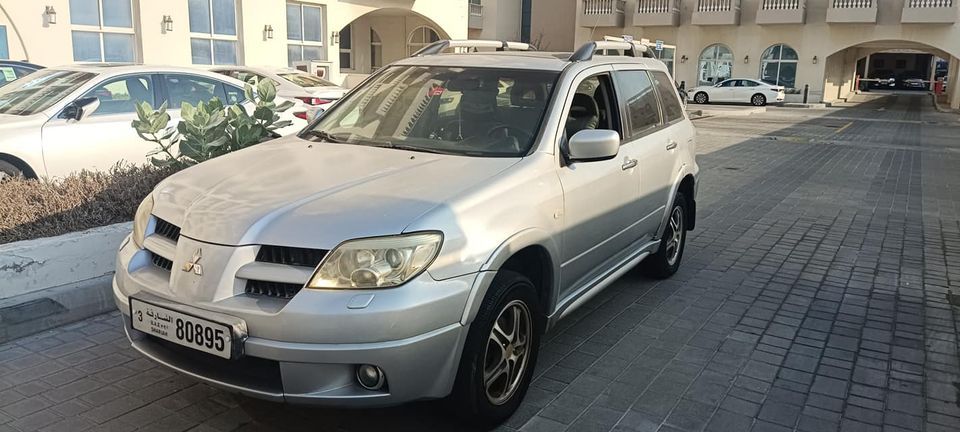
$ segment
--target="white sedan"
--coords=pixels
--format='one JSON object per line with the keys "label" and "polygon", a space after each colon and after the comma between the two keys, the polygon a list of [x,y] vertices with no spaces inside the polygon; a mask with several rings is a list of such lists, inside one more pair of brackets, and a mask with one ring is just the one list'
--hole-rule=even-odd
{"label": "white sedan", "polygon": [[770,102],[782,102],[785,97],[785,90],[783,86],[772,85],[758,80],[750,79],[731,78],[723,81],[713,86],[704,86],[696,87],[687,91],[689,100],[699,104],[704,104],[712,102],[743,103],[749,103],[755,106],[763,106]]}
{"label": "white sedan", "polygon": [[[0,88],[0,178],[21,175],[29,178],[62,177],[79,170],[106,170],[121,160],[139,165],[148,162],[147,153],[154,149],[155,144],[141,139],[130,124],[137,118],[135,106],[144,100],[156,108],[167,101],[172,124],[178,123],[181,104],[185,102],[193,104],[216,97],[228,104],[239,103],[252,110],[252,102],[245,99],[244,83],[212,72],[188,68],[134,65],[79,64],[40,70]],[[308,123],[295,117],[288,111],[280,114],[282,120],[293,121],[291,125],[277,131],[281,136],[296,133]]]}
{"label": "white sedan", "polygon": [[249,83],[265,79],[270,79],[276,84],[278,91],[278,96],[294,101],[295,105],[292,111],[294,115],[304,120],[311,121],[318,114],[322,112],[342,97],[348,90],[331,82],[314,75],[296,69],[286,68],[256,67],[246,66],[218,66],[210,69],[213,71]]}

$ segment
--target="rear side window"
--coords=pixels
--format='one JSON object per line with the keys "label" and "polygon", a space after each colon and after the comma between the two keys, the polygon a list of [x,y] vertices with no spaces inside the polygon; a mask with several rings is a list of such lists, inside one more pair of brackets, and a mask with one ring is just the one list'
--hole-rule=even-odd
{"label": "rear side window", "polygon": [[214,97],[218,98],[225,103],[229,103],[224,90],[224,85],[220,82],[204,77],[189,75],[166,75],[165,79],[169,100],[169,107],[172,109],[179,109],[184,101],[194,106],[201,102],[208,102]]}
{"label": "rear side window", "polygon": [[660,124],[660,117],[656,93],[654,89],[654,85],[647,71],[636,70],[634,71],[622,71],[618,73],[622,96],[626,102],[629,127],[632,135],[642,134]]}
{"label": "rear side window", "polygon": [[665,72],[657,71],[650,71],[659,92],[666,123],[670,123],[684,118],[684,109],[678,97],[678,92]]}

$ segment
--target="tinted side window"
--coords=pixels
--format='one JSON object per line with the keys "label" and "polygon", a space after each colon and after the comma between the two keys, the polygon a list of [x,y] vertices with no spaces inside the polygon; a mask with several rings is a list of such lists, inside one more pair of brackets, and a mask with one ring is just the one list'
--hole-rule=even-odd
{"label": "tinted side window", "polygon": [[156,107],[154,95],[153,81],[149,75],[138,75],[134,76],[126,76],[108,81],[98,86],[83,96],[86,97],[94,96],[100,100],[100,106],[93,114],[94,116],[124,113],[132,113],[136,111],[136,104],[145,101]]}
{"label": "tinted side window", "polygon": [[224,90],[224,85],[220,82],[205,77],[189,75],[166,75],[165,80],[169,98],[169,107],[172,109],[179,109],[184,101],[185,102],[195,105],[202,101],[206,103],[215,96],[225,103],[229,103]]}
{"label": "tinted side window", "polygon": [[226,97],[225,104],[235,104],[243,102],[245,99],[244,90],[240,88],[232,86],[233,85],[224,84],[224,86]]}
{"label": "tinted side window", "polygon": [[651,73],[656,84],[660,97],[667,124],[668,123],[684,118],[684,109],[679,99],[676,91],[670,79],[664,72],[656,71],[652,71]]}
{"label": "tinted side window", "polygon": [[623,71],[618,73],[619,77],[618,83],[622,90],[622,96],[627,106],[627,116],[630,130],[633,135],[638,135],[661,124],[657,98],[651,78],[646,71]]}

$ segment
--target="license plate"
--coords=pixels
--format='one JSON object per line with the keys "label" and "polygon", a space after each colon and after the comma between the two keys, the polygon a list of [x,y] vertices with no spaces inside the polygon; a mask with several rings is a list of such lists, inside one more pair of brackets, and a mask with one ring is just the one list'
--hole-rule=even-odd
{"label": "license plate", "polygon": [[132,328],[174,343],[228,359],[232,358],[232,332],[229,326],[144,302],[135,298],[130,298],[130,305]]}

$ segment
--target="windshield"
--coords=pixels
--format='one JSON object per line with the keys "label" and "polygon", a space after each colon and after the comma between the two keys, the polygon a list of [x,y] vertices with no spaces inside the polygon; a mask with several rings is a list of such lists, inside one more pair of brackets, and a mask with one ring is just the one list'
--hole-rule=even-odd
{"label": "windshield", "polygon": [[336,84],[313,75],[301,72],[295,72],[293,73],[277,73],[280,77],[295,84],[300,87],[336,87]]}
{"label": "windshield", "polygon": [[44,110],[55,104],[84,84],[95,76],[95,74],[86,72],[44,69],[40,70],[0,88],[0,114],[31,115]]}
{"label": "windshield", "polygon": [[525,155],[533,145],[558,76],[557,72],[500,69],[394,66],[378,74],[325,114],[313,129],[304,133],[332,142],[397,147],[428,152],[494,157],[516,157]]}

